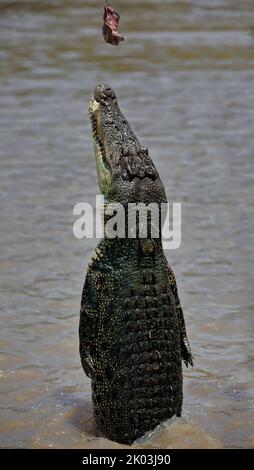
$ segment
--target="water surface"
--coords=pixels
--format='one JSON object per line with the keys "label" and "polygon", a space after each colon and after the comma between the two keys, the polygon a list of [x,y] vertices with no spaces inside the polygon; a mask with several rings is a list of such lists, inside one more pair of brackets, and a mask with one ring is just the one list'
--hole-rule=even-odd
{"label": "water surface", "polygon": [[254,114],[254,4],[252,0],[115,1],[114,5],[121,14],[120,30],[127,39],[118,48],[104,44],[101,35],[102,1],[83,0],[25,1],[0,0],[0,110],[1,248],[0,260],[1,352],[1,447],[67,447],[80,448],[121,446],[96,435],[91,408],[90,385],[80,366],[77,337],[80,297],[88,261],[97,240],[77,240],[72,236],[73,206],[82,201],[94,202],[98,189],[87,107],[94,85],[106,82],[116,89],[121,106],[143,144],[148,147],[166,186],[169,200],[183,203],[183,240],[180,249],[166,253],[175,271],[195,360],[195,369],[184,371],[184,416],[160,427],[149,437],[137,443],[136,447],[254,447],[254,442],[253,263],[254,206],[253,202]]}

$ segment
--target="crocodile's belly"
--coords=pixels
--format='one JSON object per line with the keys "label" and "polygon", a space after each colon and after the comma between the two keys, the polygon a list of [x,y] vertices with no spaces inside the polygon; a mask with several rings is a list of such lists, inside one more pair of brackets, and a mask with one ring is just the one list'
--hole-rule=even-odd
{"label": "crocodile's belly", "polygon": [[151,430],[162,421],[175,415],[180,415],[182,403],[182,376],[179,332],[176,317],[174,302],[166,282],[158,281],[152,271],[146,270],[141,273],[136,284],[126,281],[128,285],[118,292],[116,296],[101,315],[98,330],[95,360],[96,369],[98,373],[96,379],[92,384],[94,409],[97,424],[106,436],[116,441],[128,443],[141,436],[147,431]]}

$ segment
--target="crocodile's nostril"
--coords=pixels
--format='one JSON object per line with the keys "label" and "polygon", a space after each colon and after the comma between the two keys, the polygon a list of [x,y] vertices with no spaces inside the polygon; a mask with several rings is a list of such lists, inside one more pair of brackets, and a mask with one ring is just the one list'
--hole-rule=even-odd
{"label": "crocodile's nostril", "polygon": [[116,97],[115,93],[110,86],[101,84],[103,85],[97,85],[94,91],[94,97],[96,101],[100,102],[108,98],[115,99]]}
{"label": "crocodile's nostril", "polygon": [[115,94],[113,90],[109,87],[108,87],[104,90],[104,94],[108,97],[113,98],[115,98]]}

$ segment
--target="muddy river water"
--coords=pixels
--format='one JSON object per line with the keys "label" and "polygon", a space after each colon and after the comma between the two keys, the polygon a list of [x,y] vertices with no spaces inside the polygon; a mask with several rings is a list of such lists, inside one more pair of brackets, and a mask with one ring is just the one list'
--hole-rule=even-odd
{"label": "muddy river water", "polygon": [[81,370],[78,349],[78,328],[80,297],[88,261],[97,240],[76,240],[72,234],[73,206],[78,202],[90,202],[94,205],[98,188],[87,107],[94,85],[106,82],[116,89],[121,107],[142,143],[148,147],[165,184],[169,201],[182,202],[182,243],[179,249],[167,251],[167,256],[175,271],[195,361],[194,369],[184,369],[184,399],[183,416],[159,427],[149,436],[136,443],[134,447],[172,448],[179,447],[254,447],[254,317],[254,259],[253,242],[254,220],[253,179],[254,139],[254,0],[242,0],[116,1],[112,3],[121,14],[120,29],[126,40],[117,48],[104,43],[101,34],[102,1],[85,0],[0,0],[0,137],[1,223],[0,284],[1,331],[0,385],[1,389],[1,447],[65,448],[100,448],[121,446],[95,434],[91,404],[90,383]]}

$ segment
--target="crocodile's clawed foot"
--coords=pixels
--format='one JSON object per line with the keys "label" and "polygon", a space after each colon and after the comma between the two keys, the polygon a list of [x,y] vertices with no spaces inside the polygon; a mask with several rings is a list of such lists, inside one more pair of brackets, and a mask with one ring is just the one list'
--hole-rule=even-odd
{"label": "crocodile's clawed foot", "polygon": [[190,349],[190,347],[188,344],[184,343],[182,343],[181,346],[181,350],[182,358],[186,367],[188,368],[189,365],[193,367],[194,363],[193,362],[194,359]]}

